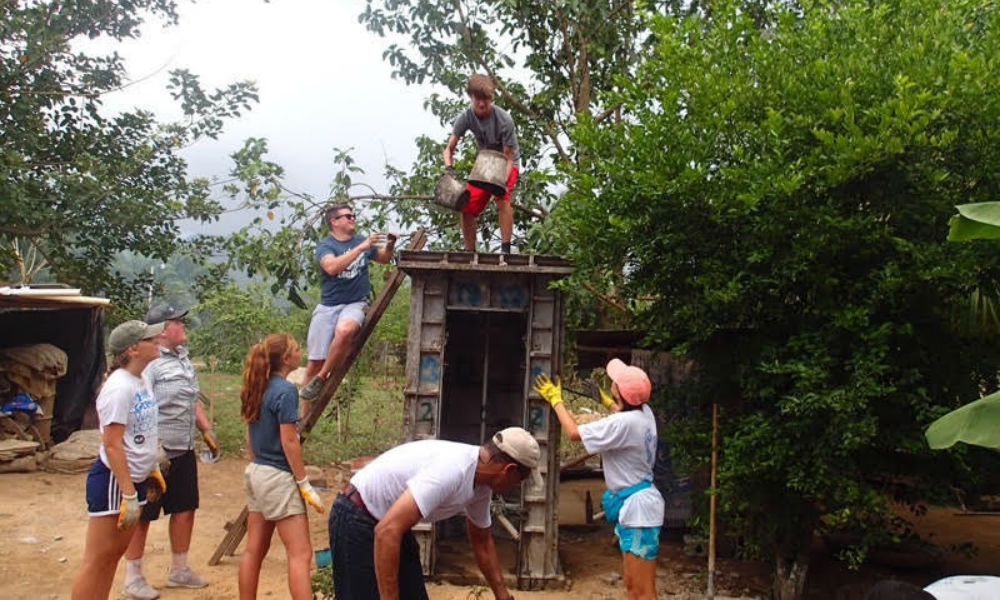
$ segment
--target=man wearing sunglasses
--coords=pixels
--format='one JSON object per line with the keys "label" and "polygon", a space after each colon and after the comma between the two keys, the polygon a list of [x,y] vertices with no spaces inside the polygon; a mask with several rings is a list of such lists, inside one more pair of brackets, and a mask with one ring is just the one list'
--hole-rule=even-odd
{"label": "man wearing sunglasses", "polygon": [[[306,384],[299,393],[303,403],[303,414],[308,414],[312,402],[319,394],[333,367],[345,358],[353,340],[363,323],[370,292],[368,269],[369,259],[384,264],[392,259],[397,235],[373,233],[368,236],[356,235],[355,215],[350,204],[340,203],[325,210],[324,218],[330,229],[330,235],[316,245],[316,259],[321,269],[321,300],[313,312],[307,338],[308,361],[306,369]],[[385,239],[384,246],[378,247],[379,239]]]}

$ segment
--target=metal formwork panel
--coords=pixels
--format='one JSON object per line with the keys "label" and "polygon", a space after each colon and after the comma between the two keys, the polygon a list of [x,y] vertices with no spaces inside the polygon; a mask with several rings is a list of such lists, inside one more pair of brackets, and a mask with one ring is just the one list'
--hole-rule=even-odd
{"label": "metal formwork panel", "polygon": [[533,280],[530,303],[527,359],[528,363],[526,387],[528,394],[526,427],[536,438],[541,449],[540,466],[542,484],[541,488],[527,487],[524,494],[524,517],[521,523],[521,538],[518,547],[517,571],[518,587],[522,589],[541,588],[554,581],[564,581],[558,554],[558,522],[556,512],[558,504],[559,468],[558,451],[560,438],[558,423],[552,417],[548,403],[532,391],[532,381],[541,373],[555,374],[561,371],[560,339],[561,335],[561,306],[559,293],[548,288],[551,277],[538,275]]}
{"label": "metal formwork panel", "polygon": [[[414,280],[412,284],[406,367],[406,386],[404,390],[404,438],[410,440],[434,438],[437,434],[441,387],[442,357],[446,339],[445,318],[446,314],[445,301],[446,280],[442,274],[431,274]],[[425,574],[433,573],[436,561],[436,547],[433,542],[435,533],[433,524],[419,523],[412,529],[419,545],[422,568]]]}

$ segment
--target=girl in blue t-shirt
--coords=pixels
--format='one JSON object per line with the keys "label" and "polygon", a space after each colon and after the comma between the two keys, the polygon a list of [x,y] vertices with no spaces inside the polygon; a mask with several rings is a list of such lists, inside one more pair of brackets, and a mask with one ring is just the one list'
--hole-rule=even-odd
{"label": "girl in blue t-shirt", "polygon": [[293,600],[307,600],[312,597],[310,571],[312,554],[305,501],[321,513],[325,509],[321,499],[307,479],[298,433],[298,393],[294,385],[286,380],[286,375],[301,364],[302,353],[298,344],[289,334],[270,334],[250,349],[245,361],[241,394],[241,415],[247,424],[246,434],[248,449],[252,460],[245,470],[244,487],[248,508],[247,543],[239,568],[239,592],[241,598],[255,598],[262,563],[268,552],[273,533],[276,528],[286,549],[288,586]]}

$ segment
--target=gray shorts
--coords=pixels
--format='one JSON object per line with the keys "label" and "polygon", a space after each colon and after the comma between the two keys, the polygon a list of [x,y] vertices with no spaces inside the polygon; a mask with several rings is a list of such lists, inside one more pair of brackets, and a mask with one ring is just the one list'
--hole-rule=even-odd
{"label": "gray shorts", "polygon": [[267,465],[262,465],[255,463],[250,463],[246,468],[244,474],[244,491],[246,496],[248,511],[253,512],[259,512],[266,521],[277,521],[287,517],[306,513],[305,505],[293,475],[289,472]]}
{"label": "gray shorts", "polygon": [[314,310],[310,322],[307,339],[308,360],[324,360],[327,356],[330,345],[334,337],[336,326],[340,319],[349,319],[355,322],[360,326],[364,322],[365,316],[366,301],[333,306],[318,304]]}

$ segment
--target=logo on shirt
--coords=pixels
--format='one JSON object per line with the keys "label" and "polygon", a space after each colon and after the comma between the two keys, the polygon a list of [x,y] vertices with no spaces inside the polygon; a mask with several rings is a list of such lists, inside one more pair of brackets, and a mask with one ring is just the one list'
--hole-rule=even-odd
{"label": "logo on shirt", "polygon": [[132,407],[132,425],[133,439],[136,444],[140,445],[144,443],[146,438],[144,434],[153,430],[156,426],[157,405],[155,401],[147,390],[142,390],[135,393],[135,400]]}
{"label": "logo on shirt", "polygon": [[352,279],[356,278],[361,274],[362,270],[367,264],[368,258],[366,253],[362,253],[347,267],[337,275],[337,278],[342,279]]}
{"label": "logo on shirt", "polygon": [[655,460],[655,454],[657,442],[656,436],[651,431],[647,429],[644,436],[644,442],[647,464],[654,464]]}

